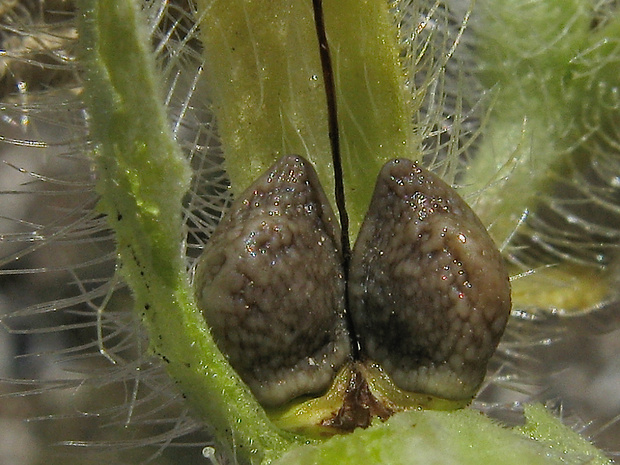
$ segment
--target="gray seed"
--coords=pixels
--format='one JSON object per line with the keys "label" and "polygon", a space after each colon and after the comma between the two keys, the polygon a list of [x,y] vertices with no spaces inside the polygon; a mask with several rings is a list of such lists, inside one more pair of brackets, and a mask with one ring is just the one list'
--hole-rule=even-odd
{"label": "gray seed", "polygon": [[349,293],[351,314],[364,357],[382,365],[398,387],[404,390],[429,394],[448,399],[460,400],[473,397],[485,377],[487,363],[495,349],[503,332],[511,308],[509,279],[500,254],[481,222],[454,190],[435,175],[419,167],[411,161],[402,159],[388,162],[379,174],[373,198],[353,251],[349,276]]}
{"label": "gray seed", "polygon": [[198,303],[211,329],[217,345],[229,358],[231,364],[264,406],[277,406],[304,394],[318,393],[328,388],[337,371],[350,356],[350,342],[344,320],[344,278],[339,228],[313,167],[301,157],[287,156],[277,162],[236,200],[210,239],[197,265],[194,280]]}

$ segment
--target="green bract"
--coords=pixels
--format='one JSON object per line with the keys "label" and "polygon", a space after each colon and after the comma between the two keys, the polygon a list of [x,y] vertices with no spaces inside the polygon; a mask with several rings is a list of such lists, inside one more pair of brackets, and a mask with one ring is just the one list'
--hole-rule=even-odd
{"label": "green bract", "polygon": [[486,464],[500,463],[504,465],[541,465],[562,463],[571,464],[603,464],[609,462],[601,453],[548,414],[542,406],[533,406],[526,409],[528,421],[522,431],[505,429],[474,410],[468,409],[451,412],[423,411],[397,414],[384,423],[379,423],[365,430],[357,430],[349,435],[335,437],[319,445],[300,447],[292,450],[280,459],[276,464],[329,464],[350,465],[365,463],[398,465],[437,464],[445,465]]}
{"label": "green bract", "polygon": [[[308,159],[316,168],[322,184],[333,204],[334,180],[327,122],[327,106],[311,0],[246,1],[200,0],[201,32],[220,134],[234,191],[239,194],[270,166],[283,155],[298,154]],[[345,188],[351,225],[351,240],[355,239],[371,197],[376,177],[382,165],[389,159],[401,157],[417,158],[417,150],[410,116],[412,101],[407,95],[404,76],[398,60],[397,33],[386,2],[371,0],[323,1],[326,30],[332,57],[336,87]]]}

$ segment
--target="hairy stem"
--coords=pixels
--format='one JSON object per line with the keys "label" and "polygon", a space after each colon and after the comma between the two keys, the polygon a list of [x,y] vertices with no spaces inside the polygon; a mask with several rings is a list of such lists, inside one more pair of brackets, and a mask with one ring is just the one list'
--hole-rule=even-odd
{"label": "hairy stem", "polygon": [[144,30],[144,21],[134,0],[84,0],[80,2],[81,12],[80,32],[86,69],[85,96],[90,117],[91,133],[99,176],[98,189],[101,196],[100,208],[108,217],[116,236],[121,273],[134,293],[136,307],[149,333],[151,350],[165,362],[168,371],[199,416],[207,419],[221,443],[235,443],[237,455],[254,462],[270,458],[266,454],[278,454],[291,444],[292,438],[282,434],[270,422],[262,409],[217,348],[202,316],[196,307],[185,264],[182,216],[182,199],[188,189],[191,174],[188,164],[176,144],[168,125],[149,43]]}

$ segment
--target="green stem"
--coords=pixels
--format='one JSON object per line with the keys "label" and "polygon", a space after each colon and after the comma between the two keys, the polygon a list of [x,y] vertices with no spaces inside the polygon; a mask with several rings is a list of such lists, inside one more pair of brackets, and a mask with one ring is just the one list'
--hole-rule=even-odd
{"label": "green stem", "polygon": [[217,348],[202,316],[196,307],[186,268],[183,244],[182,199],[188,189],[191,176],[189,165],[176,145],[167,120],[152,55],[141,13],[133,0],[80,0],[81,18],[79,30],[86,70],[85,95],[99,176],[98,189],[101,196],[99,207],[107,216],[116,236],[121,272],[134,294],[136,307],[148,331],[151,350],[165,362],[168,371],[199,416],[207,419],[221,443],[236,444],[236,455],[248,461],[257,462],[276,456],[291,445],[293,438],[276,429]]}

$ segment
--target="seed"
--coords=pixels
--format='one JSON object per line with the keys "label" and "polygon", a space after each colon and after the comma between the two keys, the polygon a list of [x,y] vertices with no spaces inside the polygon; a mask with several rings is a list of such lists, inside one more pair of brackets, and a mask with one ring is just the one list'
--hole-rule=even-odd
{"label": "seed", "polygon": [[288,156],[279,160],[237,199],[210,239],[197,265],[194,282],[198,303],[221,350],[264,407],[277,407],[303,395],[322,393],[328,389],[340,367],[351,358],[352,344],[360,346],[360,362],[368,366],[379,364],[401,390],[459,401],[473,398],[485,376],[487,364],[501,338],[510,310],[510,285],[501,255],[481,222],[454,190],[432,173],[405,159],[388,161],[378,177],[373,198],[353,251],[348,275],[349,311],[356,334],[349,336],[345,322],[345,275],[338,226],[312,165],[300,157]]}
{"label": "seed", "polygon": [[399,388],[408,391],[428,394],[447,399],[459,400],[473,397],[483,380],[488,362],[498,343],[510,312],[510,285],[501,255],[479,219],[454,190],[435,175],[409,160],[400,159],[388,162],[379,175],[371,203],[353,251],[349,275],[349,293],[350,309],[363,360],[379,363]]}
{"label": "seed", "polygon": [[339,228],[313,167],[301,157],[285,156],[277,162],[236,200],[214,232],[196,266],[194,281],[198,303],[210,327],[218,347],[227,355],[231,364],[264,406],[277,406],[301,395],[321,393],[329,387],[337,371],[350,356],[350,339],[344,323],[345,288]]}

